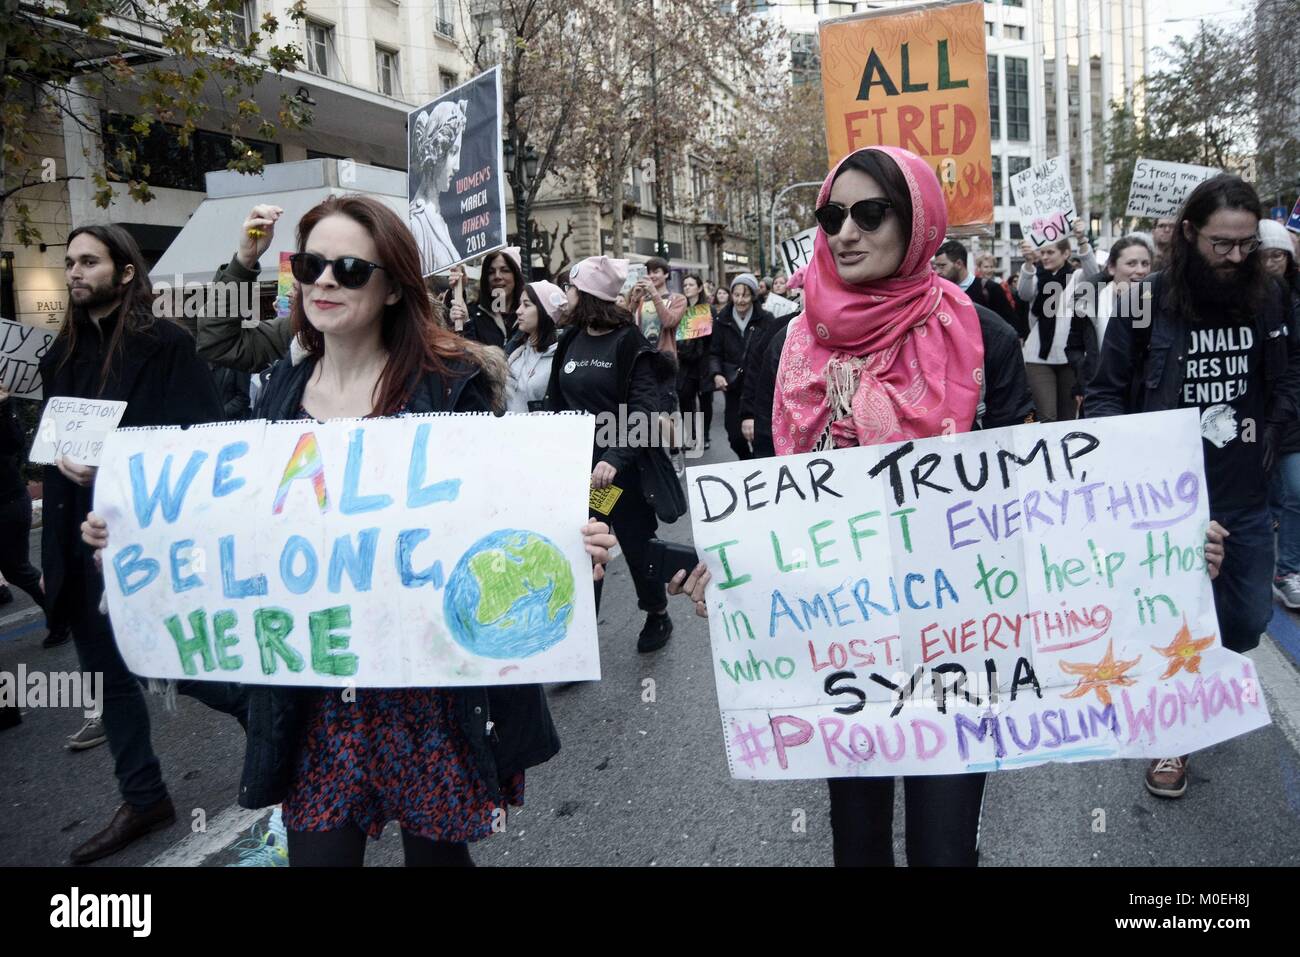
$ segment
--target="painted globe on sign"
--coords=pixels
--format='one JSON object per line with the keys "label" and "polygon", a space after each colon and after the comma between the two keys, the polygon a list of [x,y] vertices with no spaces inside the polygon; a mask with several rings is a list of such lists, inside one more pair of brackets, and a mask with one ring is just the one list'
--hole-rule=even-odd
{"label": "painted globe on sign", "polygon": [[532,531],[509,529],[496,531],[479,540],[461,557],[450,575],[445,591],[444,614],[454,641],[473,654],[496,659],[520,658],[538,654],[563,640],[573,617],[575,586],[572,570],[563,553],[548,539]]}

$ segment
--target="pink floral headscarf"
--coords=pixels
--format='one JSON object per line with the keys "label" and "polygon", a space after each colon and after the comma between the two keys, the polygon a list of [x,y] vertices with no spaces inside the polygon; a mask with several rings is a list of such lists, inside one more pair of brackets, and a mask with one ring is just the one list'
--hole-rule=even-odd
{"label": "pink floral headscarf", "polygon": [[[790,286],[802,286],[805,312],[791,323],[781,359],[773,411],[773,435],[776,454],[792,454],[822,448],[872,445],[969,430],[979,401],[983,374],[983,342],[977,311],[964,291],[933,273],[930,262],[945,238],[947,214],[940,183],[928,163],[911,152],[893,147],[870,147],[898,163],[912,200],[912,230],[902,262],[894,276],[859,286],[841,281],[826,235],[818,229],[810,264],[791,277]],[[827,202],[836,176],[848,156],[827,175],[818,197],[818,206]]]}

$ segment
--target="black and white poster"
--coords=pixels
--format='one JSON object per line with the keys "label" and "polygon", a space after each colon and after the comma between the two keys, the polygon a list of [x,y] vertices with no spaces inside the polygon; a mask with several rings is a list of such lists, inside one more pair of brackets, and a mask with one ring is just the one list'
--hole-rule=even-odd
{"label": "black and white poster", "polygon": [[408,189],[410,227],[421,251],[422,271],[426,276],[447,271],[450,267],[506,246],[506,224],[501,131],[502,103],[500,68],[493,68],[408,114]]}

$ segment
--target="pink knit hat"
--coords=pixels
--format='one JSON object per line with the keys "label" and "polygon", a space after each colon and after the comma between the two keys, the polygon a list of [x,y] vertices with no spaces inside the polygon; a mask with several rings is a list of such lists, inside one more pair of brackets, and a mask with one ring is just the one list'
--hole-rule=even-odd
{"label": "pink knit hat", "polygon": [[561,288],[553,283],[543,280],[538,280],[527,284],[529,288],[543,305],[549,317],[554,321],[560,309],[568,304],[567,296]]}
{"label": "pink knit hat", "polygon": [[608,302],[614,302],[628,277],[629,261],[620,259],[611,259],[603,255],[588,258],[580,262],[571,270],[570,277],[573,284],[580,290]]}

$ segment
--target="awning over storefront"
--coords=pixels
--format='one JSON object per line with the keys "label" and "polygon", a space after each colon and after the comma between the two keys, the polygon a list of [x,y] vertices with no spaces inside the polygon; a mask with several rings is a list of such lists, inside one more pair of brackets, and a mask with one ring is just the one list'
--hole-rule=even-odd
{"label": "awning over storefront", "polygon": [[259,177],[224,171],[207,174],[207,196],[150,272],[150,280],[174,285],[211,282],[217,270],[230,261],[237,248],[243,223],[254,206],[269,203],[285,210],[276,226],[272,244],[262,257],[262,280],[276,280],[280,252],[296,252],[296,230],[300,217],[328,196],[364,192],[384,202],[406,223],[408,214],[406,173],[330,159],[313,160],[269,165]]}

